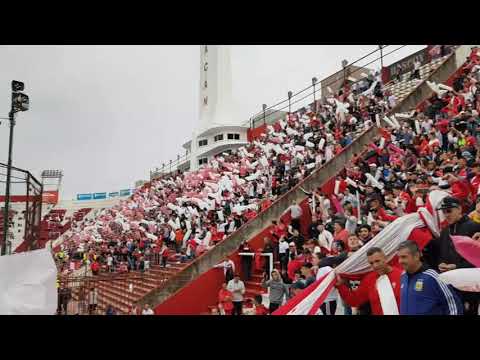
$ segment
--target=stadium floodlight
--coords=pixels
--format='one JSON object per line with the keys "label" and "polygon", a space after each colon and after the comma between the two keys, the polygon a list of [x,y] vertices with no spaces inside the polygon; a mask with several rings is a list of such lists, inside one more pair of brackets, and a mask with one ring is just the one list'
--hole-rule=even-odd
{"label": "stadium floodlight", "polygon": [[24,89],[24,83],[19,81],[13,80],[12,79],[11,85],[12,91],[15,92],[23,91]]}
{"label": "stadium floodlight", "polygon": [[59,178],[63,177],[63,172],[60,170],[44,170],[43,172],[42,170],[41,177],[44,178]]}
{"label": "stadium floodlight", "polygon": [[26,94],[18,92],[14,92],[12,95],[12,110],[14,113],[22,111],[26,111],[29,110],[29,98]]}
{"label": "stadium floodlight", "polygon": [[383,49],[384,45],[378,45],[380,51],[381,67],[383,70]]}

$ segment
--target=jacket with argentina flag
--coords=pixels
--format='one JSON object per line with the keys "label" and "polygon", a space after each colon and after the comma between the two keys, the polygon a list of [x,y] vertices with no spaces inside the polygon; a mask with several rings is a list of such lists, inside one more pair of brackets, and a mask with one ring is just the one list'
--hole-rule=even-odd
{"label": "jacket with argentina flag", "polygon": [[400,302],[400,315],[461,315],[463,312],[463,307],[459,298],[453,288],[440,280],[437,272],[429,268],[425,264],[414,274],[403,273],[401,277]]}

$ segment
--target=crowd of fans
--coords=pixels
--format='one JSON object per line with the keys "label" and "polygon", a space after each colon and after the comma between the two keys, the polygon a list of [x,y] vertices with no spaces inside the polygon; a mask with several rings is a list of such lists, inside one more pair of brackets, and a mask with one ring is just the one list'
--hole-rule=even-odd
{"label": "crowd of fans", "polygon": [[[395,104],[395,97],[383,88],[379,73],[352,87],[346,86],[335,96],[302,109],[267,127],[267,133],[247,146],[216,156],[197,171],[179,172],[157,179],[137,190],[132,197],[109,209],[102,209],[95,219],[80,222],[71,237],[65,239],[57,256],[64,265],[75,258],[89,266],[94,275],[102,271],[116,272],[147,271],[152,264],[168,267],[168,260],[186,262],[209,250],[269,206],[280,196],[299,183],[317,168],[331,159],[375,122],[378,126]],[[385,120],[390,125],[382,130],[382,136],[342,171],[331,196],[316,192],[310,195],[313,221],[307,238],[300,231],[296,203],[288,209],[292,214],[292,224],[288,227],[278,224],[266,244],[281,263],[280,272],[266,272],[262,286],[270,289],[270,313],[280,306],[284,296],[291,297],[306,287],[329,267],[335,267],[397,217],[412,212],[425,205],[425,195],[433,188],[450,189],[453,197],[459,199],[463,212],[473,211],[471,219],[478,221],[480,214],[474,210],[480,172],[480,159],[477,155],[477,128],[480,94],[475,84],[479,81],[479,61],[475,49],[464,67],[464,73],[453,83],[453,89],[437,91],[424,111]],[[219,306],[220,313],[242,313],[242,308],[262,308],[261,299],[255,299],[256,304],[242,304],[244,289],[237,275],[224,286],[221,304],[232,302],[232,306]],[[335,292],[323,308],[324,313],[335,312]],[[358,305],[358,313],[369,313]],[[350,290],[359,285],[349,282]],[[351,308],[345,303],[346,312]]]}
{"label": "crowd of fans", "polygon": [[375,115],[382,115],[391,108],[387,98],[382,92],[378,73],[377,78],[370,76],[353,90],[347,90],[323,103],[305,108],[268,127],[268,133],[247,146],[215,157],[198,171],[178,172],[153,181],[135,192],[131,199],[122,201],[111,209],[102,209],[95,219],[78,222],[73,230],[73,235],[64,240],[57,254],[65,272],[69,271],[69,263],[73,260],[81,261],[89,266],[94,275],[102,271],[116,272],[145,271],[153,264],[168,266],[168,260],[186,262],[210,249],[270,205],[277,198],[299,183],[314,170],[332,158],[375,121]]}
{"label": "crowd of fans", "polygon": [[[377,248],[369,249],[368,258],[373,271],[361,281],[339,277],[335,288],[329,295],[321,309],[323,314],[336,314],[338,301],[342,301],[345,314],[383,314],[374,280],[386,273],[393,284],[397,284],[394,290],[400,314],[478,314],[479,296],[473,292],[458,291],[449,286],[445,288],[437,279],[437,274],[459,268],[476,267],[458,254],[452,243],[451,235],[464,235],[478,240],[480,229],[480,156],[478,145],[480,138],[480,87],[476,86],[480,79],[480,59],[475,48],[450,88],[429,84],[436,91],[423,108],[408,114],[400,114],[394,119],[387,119],[390,125],[381,129],[381,137],[365,148],[361,156],[354,158],[337,177],[334,194],[322,194],[320,190],[308,195],[313,217],[308,236],[300,234],[299,223],[294,221],[288,226],[275,223],[270,239],[264,242],[273,244],[273,252],[281,267],[270,275],[264,272],[263,287],[270,288],[270,313],[351,256],[398,217],[415,212],[426,205],[428,193],[435,189],[442,189],[450,194],[436,211],[443,211],[449,225],[441,233],[439,239],[430,242],[422,253],[412,241],[402,245],[398,252],[399,263],[394,266],[389,265],[382,250]],[[428,306],[418,305],[408,292],[404,295],[406,300],[400,305],[400,282],[403,269],[409,277],[425,285],[426,296],[431,296]],[[230,283],[226,284],[219,295],[220,313],[231,313],[228,302],[235,294],[228,291]],[[263,307],[260,296],[258,306]],[[445,299],[455,299],[455,306],[452,302]]]}

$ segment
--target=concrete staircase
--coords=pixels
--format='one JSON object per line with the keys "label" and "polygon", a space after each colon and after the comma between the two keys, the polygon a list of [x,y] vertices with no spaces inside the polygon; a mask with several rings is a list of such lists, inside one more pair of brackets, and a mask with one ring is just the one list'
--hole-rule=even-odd
{"label": "concrete staircase", "polygon": [[[128,314],[133,305],[154,289],[160,286],[172,276],[186,267],[188,264],[179,264],[173,261],[168,261],[167,268],[163,268],[158,265],[151,266],[149,270],[143,273],[136,271],[131,272],[126,275],[114,275],[104,274],[89,278],[79,277],[78,284],[70,283],[69,286],[72,290],[72,299],[80,303],[80,314],[87,314],[86,306],[88,302],[84,295],[82,300],[80,295],[93,286],[98,290],[98,306],[95,314],[104,315],[109,304],[116,310],[119,315],[124,315]],[[68,280],[71,282],[76,280]]]}
{"label": "concrete staircase", "polygon": [[385,90],[389,90],[396,98],[398,103],[403,100],[418,86],[424,81],[429,78],[432,73],[436,70],[448,59],[450,55],[445,56],[437,59],[420,67],[420,75],[421,79],[410,80],[412,72],[407,73],[402,75],[401,81],[397,82],[392,82],[385,86]]}

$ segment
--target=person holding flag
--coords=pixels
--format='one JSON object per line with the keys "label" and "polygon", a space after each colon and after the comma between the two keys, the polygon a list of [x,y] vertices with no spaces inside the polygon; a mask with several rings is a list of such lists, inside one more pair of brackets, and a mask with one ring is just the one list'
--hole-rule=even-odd
{"label": "person holding flag", "polygon": [[[369,302],[372,310],[372,315],[399,315],[400,293],[400,278],[403,271],[388,264],[387,259],[382,249],[375,247],[371,247],[367,252],[368,261],[373,271],[363,278],[357,290],[353,291],[346,286],[346,279],[337,274],[337,282],[336,286],[340,295],[345,302],[352,307],[359,307]],[[385,295],[382,300],[379,294],[379,287],[385,290]]]}
{"label": "person holding flag", "polygon": [[405,269],[405,273],[401,277],[400,315],[463,315],[463,308],[460,298],[452,288],[439,279],[438,273],[430,268],[421,261],[421,253],[418,246],[415,242],[406,240],[399,245],[398,250],[398,257],[400,265]]}

